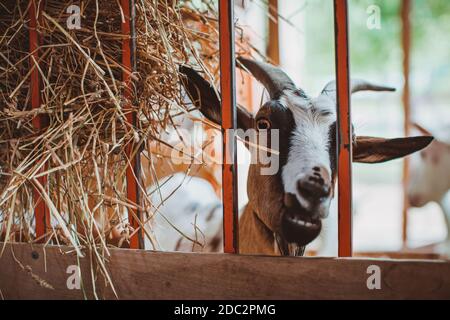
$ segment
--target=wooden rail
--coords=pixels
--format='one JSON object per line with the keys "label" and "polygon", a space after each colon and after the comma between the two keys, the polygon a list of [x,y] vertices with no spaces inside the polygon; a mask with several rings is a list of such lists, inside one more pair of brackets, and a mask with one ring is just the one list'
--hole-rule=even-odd
{"label": "wooden rail", "polygon": [[219,0],[219,30],[220,52],[220,76],[222,123],[223,147],[222,189],[224,248],[224,253],[238,253],[238,224],[237,159],[236,138],[233,131],[237,128],[235,74],[234,14],[234,0]]}
{"label": "wooden rail", "polygon": [[[273,299],[450,299],[450,263],[439,261],[434,262],[419,260],[385,260],[375,259],[272,257],[235,255],[164,253],[151,252],[139,250],[111,249],[106,266],[119,299]],[[79,263],[84,291],[75,288],[69,289],[67,283],[74,285],[74,269],[78,264],[76,256],[70,248],[23,244],[9,244],[0,258],[0,288],[5,299],[76,299],[93,298],[91,267],[94,273],[98,270],[86,253],[85,258],[80,258]],[[105,288],[103,276],[98,275],[96,290],[98,299],[116,298],[110,287]],[[373,289],[376,280],[370,279],[374,269],[378,269],[380,289]],[[45,288],[45,283],[53,286],[53,290]]]}
{"label": "wooden rail", "polygon": [[351,116],[350,81],[349,47],[348,24],[348,5],[347,0],[334,0],[335,26],[335,35],[337,94],[337,131],[338,153],[337,159],[338,165],[338,225],[339,231],[338,242],[339,240],[338,251],[339,257],[348,257],[352,255],[352,139]]}
{"label": "wooden rail", "polygon": [[[30,79],[31,99],[31,108],[34,109],[40,108],[41,104],[41,87],[39,70],[36,64],[39,64],[39,51],[41,40],[37,30],[38,26],[38,22],[41,18],[41,12],[45,1],[29,0],[29,36],[30,68],[32,68]],[[46,234],[50,225],[50,213],[48,208],[38,189],[34,187],[33,192],[33,197],[35,221],[35,232],[38,242],[45,242],[46,240],[45,234]],[[33,126],[36,132],[40,132],[45,126],[45,120],[43,115],[37,115],[32,120]],[[45,189],[47,184],[47,176],[42,176],[38,178],[38,181]]]}

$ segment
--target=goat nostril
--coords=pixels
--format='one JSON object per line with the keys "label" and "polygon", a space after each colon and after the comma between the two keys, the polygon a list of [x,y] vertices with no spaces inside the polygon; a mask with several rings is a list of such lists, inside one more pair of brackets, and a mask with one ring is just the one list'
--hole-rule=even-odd
{"label": "goat nostril", "polygon": [[314,171],[319,172],[320,172],[320,168],[316,166],[316,167],[313,168]]}

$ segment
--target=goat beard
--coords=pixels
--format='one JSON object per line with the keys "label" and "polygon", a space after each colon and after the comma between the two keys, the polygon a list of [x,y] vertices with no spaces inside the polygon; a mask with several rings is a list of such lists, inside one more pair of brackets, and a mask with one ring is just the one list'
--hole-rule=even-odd
{"label": "goat beard", "polygon": [[305,251],[306,246],[300,246],[299,244],[295,243],[289,243],[284,240],[280,235],[275,233],[274,235],[275,241],[275,245],[282,256],[303,256]]}

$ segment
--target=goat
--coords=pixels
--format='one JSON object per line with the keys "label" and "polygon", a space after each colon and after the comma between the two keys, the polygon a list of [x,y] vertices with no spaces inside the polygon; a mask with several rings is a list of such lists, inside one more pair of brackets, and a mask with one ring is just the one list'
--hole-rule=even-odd
{"label": "goat", "polygon": [[[443,255],[450,256],[450,211],[449,204],[445,203],[450,187],[450,144],[436,139],[425,149],[420,152],[420,155],[413,157],[410,168],[410,173],[407,191],[409,203],[412,207],[422,207],[431,202],[436,202],[441,208],[444,214],[448,232],[447,238],[443,245],[438,249]],[[432,135],[429,131],[417,124],[412,125],[423,134],[428,135]]]}
{"label": "goat", "polygon": [[167,251],[218,251],[221,243],[220,230],[222,218],[222,207],[220,199],[216,194],[210,182],[202,178],[188,176],[184,173],[178,172],[173,175],[162,178],[158,183],[148,189],[152,203],[157,208],[152,223],[152,227],[146,229],[153,233],[156,245],[150,243],[150,239],[146,239],[145,248]]}
{"label": "goat", "polygon": [[[254,129],[260,134],[278,130],[280,144],[275,153],[281,169],[271,176],[260,173],[265,164],[255,163],[250,164],[247,185],[249,201],[240,217],[239,232],[240,252],[246,254],[289,255],[301,255],[307,245],[319,235],[322,225],[320,221],[328,216],[331,199],[333,199],[336,175],[336,81],[329,82],[318,97],[312,98],[294,84],[287,74],[280,69],[269,64],[240,57],[238,61],[241,67],[250,72],[268,91],[270,98],[254,116],[241,107],[237,107],[237,120],[238,128],[244,130]],[[406,156],[427,146],[434,139],[428,136],[391,139],[364,137],[353,135],[353,161],[364,163],[379,163]],[[192,101],[205,117],[219,126],[221,122],[220,100],[212,86],[192,68],[180,65],[180,71],[183,75],[182,82]],[[351,85],[351,93],[364,90],[377,91],[394,91],[392,88],[374,85],[361,80],[352,80]]]}

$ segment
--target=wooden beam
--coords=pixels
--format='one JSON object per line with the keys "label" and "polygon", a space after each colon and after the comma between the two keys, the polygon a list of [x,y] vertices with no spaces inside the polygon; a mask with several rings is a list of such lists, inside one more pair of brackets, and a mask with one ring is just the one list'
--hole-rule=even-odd
{"label": "wooden beam", "polygon": [[[29,0],[29,36],[30,68],[32,68],[30,77],[31,99],[31,108],[34,109],[40,108],[41,104],[41,87],[39,70],[36,64],[40,62],[39,51],[41,40],[37,30],[38,26],[38,22],[41,18],[41,12],[45,1]],[[37,187],[33,188],[33,197],[35,220],[35,235],[40,243],[46,242],[46,237],[44,237],[50,225],[50,213],[48,208]],[[45,120],[43,115],[37,115],[32,119],[33,126],[37,133],[41,132],[41,130],[45,128]],[[37,180],[45,189],[47,185],[47,176],[41,176]],[[40,171],[45,171],[45,166],[42,170]]]}
{"label": "wooden beam", "polygon": [[350,82],[349,42],[348,27],[348,5],[347,0],[334,0],[335,27],[335,48],[337,91],[337,131],[338,153],[337,159],[338,165],[338,224],[339,232],[338,239],[339,243],[338,248],[338,253],[340,257],[348,257],[352,255],[352,138],[351,115]]}
{"label": "wooden beam", "polygon": [[[403,66],[404,83],[402,99],[404,114],[404,132],[405,136],[409,136],[410,132],[411,115],[410,108],[411,110],[410,93],[410,62],[411,40],[411,24],[410,15],[412,8],[411,0],[402,0],[401,9],[402,33]],[[407,157],[403,161],[403,179],[402,183],[403,189],[403,199],[402,222],[402,235],[403,247],[407,248],[408,232],[408,217],[409,201],[407,195],[407,188],[409,180],[409,161]]]}
{"label": "wooden beam", "polygon": [[[284,299],[450,299],[450,263],[441,261],[320,258],[247,256],[222,254],[168,253],[121,249],[111,249],[106,266],[113,283],[119,299]],[[93,298],[90,254],[80,260],[81,277],[85,292],[76,289],[68,290],[67,280],[74,273],[67,273],[68,267],[78,265],[76,256],[66,248],[25,244],[8,244],[0,261],[0,288],[5,299],[76,299]],[[371,275],[368,271],[369,266],[379,267],[381,289],[370,290],[367,285],[368,279]],[[105,288],[103,277],[99,276],[96,285],[98,298],[116,299],[110,288]],[[52,286],[54,290],[44,288],[46,283]]]}
{"label": "wooden beam", "polygon": [[234,1],[226,0],[219,0],[219,28],[220,50],[220,76],[221,98],[222,122],[223,149],[222,186],[223,214],[224,253],[238,253],[238,224],[237,159],[236,138],[233,131],[237,128],[235,74],[235,45],[234,41],[235,37],[234,30]]}
{"label": "wooden beam", "polygon": [[[121,5],[125,19],[122,24],[122,34],[125,35],[122,44],[122,63],[124,67],[123,77],[123,81],[125,85],[124,98],[128,103],[125,107],[128,124],[135,128],[137,123],[136,113],[133,109],[133,97],[131,73],[135,70],[136,57],[135,56],[135,37],[134,28],[135,6],[133,0],[121,0]],[[126,169],[127,191],[127,198],[133,203],[140,205],[140,191],[139,187],[140,171],[140,152],[132,153],[135,149],[135,143],[130,143],[126,149],[126,155],[129,160],[129,164]],[[130,243],[130,247],[134,249],[143,248],[144,244],[142,231],[138,231],[131,236]],[[129,211],[128,218],[130,225],[136,230],[140,228],[140,224],[138,220],[142,216],[138,209],[134,213],[132,209],[128,208]]]}
{"label": "wooden beam", "polygon": [[269,17],[268,40],[266,53],[271,63],[275,65],[279,65],[280,63],[279,27],[279,20],[278,13],[279,15],[278,6],[278,0],[269,0],[268,5]]}

